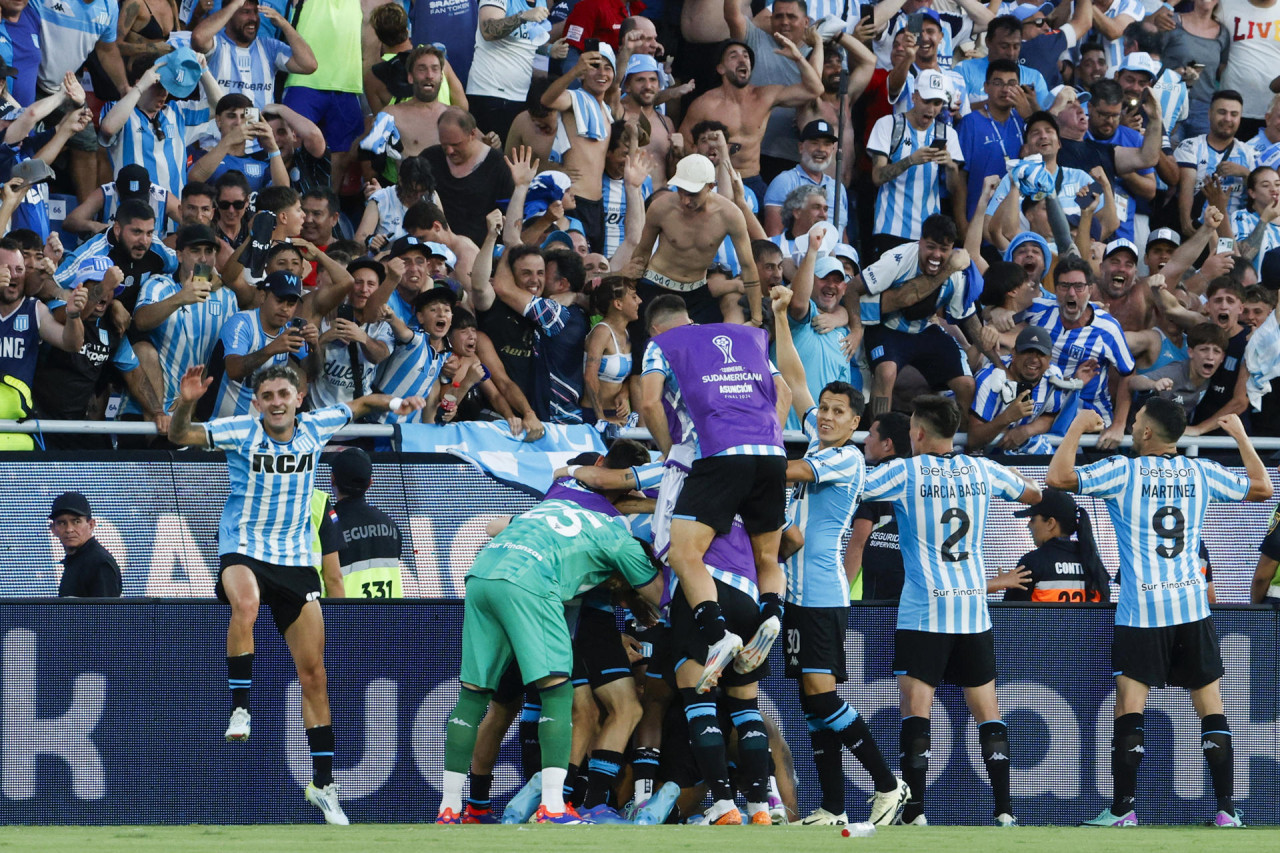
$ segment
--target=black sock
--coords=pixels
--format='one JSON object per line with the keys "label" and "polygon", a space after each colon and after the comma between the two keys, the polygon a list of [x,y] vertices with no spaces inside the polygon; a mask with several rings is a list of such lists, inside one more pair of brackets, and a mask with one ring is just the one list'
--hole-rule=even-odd
{"label": "black sock", "polygon": [[614,751],[597,749],[592,753],[588,766],[588,785],[583,803],[584,808],[591,808],[598,805],[612,803],[612,797],[623,763],[624,758],[622,754]]}
{"label": "black sock", "polygon": [[473,771],[469,777],[469,795],[467,799],[467,804],[479,810],[488,810],[491,806],[490,796],[493,779],[492,773],[486,774],[478,774]]}
{"label": "black sock", "polygon": [[334,781],[332,772],[334,755],[335,741],[332,724],[305,729],[313,765],[313,784],[320,789],[326,787]]}
{"label": "black sock", "polygon": [[635,747],[632,751],[630,759],[637,790],[641,787],[641,782],[656,780],[660,762],[660,749],[648,747]]}
{"label": "black sock", "polygon": [[520,743],[522,770],[526,782],[541,769],[541,750],[538,729],[541,707],[535,697],[532,702],[527,698],[523,706],[518,725],[518,735]]}
{"label": "black sock", "polygon": [[231,691],[232,703],[232,710],[239,708],[250,709],[249,698],[252,676],[254,653],[227,657],[228,685]]}
{"label": "black sock", "polygon": [[1234,761],[1232,737],[1226,715],[1215,714],[1202,717],[1202,748],[1205,759],[1208,765],[1219,810],[1234,815],[1235,810],[1233,802],[1234,788]]}
{"label": "black sock", "polygon": [[738,735],[738,763],[746,784],[744,792],[748,803],[767,803],[769,795],[769,737],[755,698],[745,699],[726,697],[724,703]]}
{"label": "black sock", "polygon": [[811,698],[802,694],[801,700],[806,716],[814,761],[820,785],[821,797],[820,807],[831,814],[838,815],[846,811],[845,798],[845,781],[842,762],[842,751],[840,739],[835,733],[827,729],[809,704]]}
{"label": "black sock", "polygon": [[706,694],[698,694],[694,688],[680,688],[680,694],[688,724],[691,747],[698,770],[709,787],[714,800],[733,800],[734,794],[729,775],[724,734],[719,724],[716,702],[718,691],[714,690]]}
{"label": "black sock", "polygon": [[579,775],[579,765],[572,763],[567,765],[566,777],[562,787],[562,795],[567,803],[572,802],[576,782]]}
{"label": "black sock", "polygon": [[902,820],[907,823],[924,813],[924,798],[928,768],[931,739],[931,724],[928,718],[913,716],[902,718],[900,732],[900,766],[903,778],[911,789],[911,795],[903,809]]}
{"label": "black sock", "polygon": [[709,646],[713,645],[725,636],[727,629],[720,607],[717,601],[708,600],[698,605],[693,611],[693,618],[700,637]]}
{"label": "black sock", "polygon": [[783,617],[784,607],[783,599],[779,594],[773,593],[765,593],[760,595],[759,603],[760,615],[762,622],[772,617],[777,617],[781,621]]}
{"label": "black sock", "polygon": [[582,807],[583,802],[585,798],[588,786],[588,777],[586,773],[580,765],[573,767],[573,773],[569,778],[570,791],[566,799],[566,803],[571,804],[578,808]]}
{"label": "black sock", "polygon": [[809,707],[818,717],[823,727],[833,732],[845,748],[849,750],[870,774],[876,791],[889,792],[895,789],[897,780],[878,747],[865,720],[833,691],[805,697]]}
{"label": "black sock", "polygon": [[1007,728],[1000,719],[981,723],[978,727],[980,747],[994,796],[994,815],[1012,814],[1010,791],[1010,749]]}
{"label": "black sock", "polygon": [[1122,816],[1133,810],[1135,801],[1138,769],[1145,753],[1144,736],[1144,721],[1142,713],[1131,713],[1115,719],[1111,758],[1114,787],[1113,801],[1111,811],[1113,815]]}

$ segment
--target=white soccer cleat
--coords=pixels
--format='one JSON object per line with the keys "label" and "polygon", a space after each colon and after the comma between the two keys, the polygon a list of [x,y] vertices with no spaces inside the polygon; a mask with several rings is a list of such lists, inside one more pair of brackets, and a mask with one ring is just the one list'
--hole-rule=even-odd
{"label": "white soccer cleat", "polygon": [[310,781],[305,790],[305,796],[308,802],[319,808],[328,824],[345,826],[349,825],[349,821],[339,802],[338,784],[333,782],[321,789]]}
{"label": "white soccer cleat", "polygon": [[889,826],[898,815],[910,796],[910,790],[904,780],[898,777],[895,790],[887,792],[876,792],[868,801],[871,805],[869,821],[873,826]]}
{"label": "white soccer cleat", "polygon": [[757,668],[767,660],[771,648],[781,629],[780,621],[777,616],[773,616],[762,622],[753,636],[744,646],[742,650],[734,659],[734,670],[741,675],[752,671]]}
{"label": "white soccer cleat", "polygon": [[251,728],[251,716],[248,710],[238,706],[232,712],[229,723],[224,736],[226,741],[232,743],[245,743],[249,740]]}
{"label": "white soccer cleat", "polygon": [[729,664],[743,649],[743,643],[739,636],[731,632],[726,632],[722,638],[708,649],[707,660],[702,674],[695,686],[696,693],[705,693],[716,686],[724,670]]}
{"label": "white soccer cleat", "polygon": [[800,821],[800,824],[806,826],[846,826],[848,823],[847,813],[834,814],[822,808],[818,808],[812,813]]}
{"label": "white soccer cleat", "polygon": [[1017,819],[1012,815],[1008,813],[1001,813],[994,818],[996,826],[1010,828],[1019,826]]}
{"label": "white soccer cleat", "polygon": [[900,813],[899,816],[894,819],[893,825],[907,826],[927,826],[928,824],[927,820],[924,814],[919,815],[910,821],[904,821]]}

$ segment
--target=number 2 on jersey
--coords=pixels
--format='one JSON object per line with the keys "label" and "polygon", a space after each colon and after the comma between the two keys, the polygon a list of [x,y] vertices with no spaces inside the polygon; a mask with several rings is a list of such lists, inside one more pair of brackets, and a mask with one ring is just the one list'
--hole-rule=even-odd
{"label": "number 2 on jersey", "polygon": [[943,513],[940,520],[942,525],[948,525],[953,521],[958,522],[957,528],[943,540],[939,550],[943,560],[947,562],[960,562],[968,559],[970,555],[968,551],[955,551],[957,544],[969,533],[971,526],[971,521],[967,513],[958,508],[950,508]]}

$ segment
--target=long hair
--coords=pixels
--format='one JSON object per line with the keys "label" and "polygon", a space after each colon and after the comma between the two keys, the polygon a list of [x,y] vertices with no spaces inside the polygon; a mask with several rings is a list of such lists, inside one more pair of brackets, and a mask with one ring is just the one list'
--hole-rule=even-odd
{"label": "long hair", "polygon": [[1077,505],[1076,532],[1080,561],[1085,577],[1087,600],[1098,600],[1102,602],[1110,602],[1110,577],[1100,557],[1093,532],[1091,519],[1086,508]]}

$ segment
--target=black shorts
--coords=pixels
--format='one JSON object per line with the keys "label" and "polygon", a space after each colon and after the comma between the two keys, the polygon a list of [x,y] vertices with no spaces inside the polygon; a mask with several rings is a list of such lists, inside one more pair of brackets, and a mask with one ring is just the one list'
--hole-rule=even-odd
{"label": "black shorts", "polygon": [[510,705],[521,699],[525,692],[522,676],[517,662],[513,660],[503,673],[496,688],[490,698],[492,702],[502,705]]}
{"label": "black shorts", "polygon": [[892,362],[899,367],[912,366],[918,369],[932,388],[938,390],[946,387],[949,382],[959,377],[971,375],[966,358],[956,341],[939,326],[931,324],[918,334],[905,333],[876,325],[865,326],[864,339],[870,364],[873,369],[881,363]]}
{"label": "black shorts", "polygon": [[690,317],[697,325],[723,322],[718,299],[711,292],[710,287],[705,285],[689,292],[678,292],[659,286],[648,280],[641,278],[636,283],[637,294],[641,297],[640,319],[628,325],[628,333],[632,346],[632,375],[638,375],[642,372],[643,356],[649,338],[647,326],[644,321],[644,316],[649,303],[659,296],[667,294],[679,295],[683,300]]}
{"label": "black shorts", "polygon": [[784,612],[784,675],[797,680],[807,673],[832,674],[838,684],[847,681],[845,645],[844,641],[848,622],[848,607],[808,607],[788,604]]}
{"label": "black shorts", "polygon": [[[687,660],[705,665],[708,646],[702,639],[693,618],[693,612],[683,592],[678,590],[670,604],[672,672],[676,671]],[[740,636],[745,642],[753,636],[760,623],[759,604],[749,595],[716,579],[717,599],[726,623],[727,630]],[[767,661],[746,674],[737,673],[732,666],[726,668],[719,682],[722,687],[740,686],[756,683],[769,675],[769,665]]]}
{"label": "black shorts", "polygon": [[674,662],[672,658],[671,629],[669,625],[660,624],[636,633],[636,638],[641,642],[651,643],[653,650],[652,655],[646,660],[645,673],[647,678],[668,679],[674,689]]}
{"label": "black shorts", "polygon": [[785,522],[785,486],[787,459],[783,456],[707,456],[694,461],[675,504],[673,517],[693,519],[724,535],[731,531],[734,515],[741,515],[746,532],[751,535],[781,530]]}
{"label": "black shorts", "polygon": [[590,200],[576,197],[575,217],[582,223],[585,235],[592,252],[603,252],[604,246],[604,207],[601,199]]}
{"label": "black shorts", "polygon": [[1260,552],[1263,556],[1273,560],[1280,561],[1280,506],[1277,507],[1272,516],[1267,533],[1260,546]]}
{"label": "black shorts", "polygon": [[993,635],[991,630],[976,634],[954,634],[898,629],[895,633],[895,646],[893,668],[895,675],[906,675],[936,687],[944,680],[962,687],[978,687],[994,680],[996,675]]}
{"label": "black shorts", "polygon": [[297,619],[306,603],[320,600],[322,588],[319,572],[315,567],[283,566],[264,562],[241,554],[225,554],[220,556],[220,570],[214,593],[221,602],[229,603],[222,582],[222,572],[232,565],[244,565],[252,571],[258,584],[260,602],[269,606],[278,631],[282,635]]}
{"label": "black shorts", "polygon": [[1113,674],[1126,676],[1154,688],[1170,686],[1195,690],[1223,677],[1224,671],[1217,634],[1211,618],[1201,620],[1174,626],[1144,628],[1116,625],[1112,646]]}
{"label": "black shorts", "polygon": [[573,683],[575,687],[585,683],[594,689],[632,675],[631,665],[619,633],[613,613],[592,608],[584,607],[580,612],[573,643],[574,657]]}

